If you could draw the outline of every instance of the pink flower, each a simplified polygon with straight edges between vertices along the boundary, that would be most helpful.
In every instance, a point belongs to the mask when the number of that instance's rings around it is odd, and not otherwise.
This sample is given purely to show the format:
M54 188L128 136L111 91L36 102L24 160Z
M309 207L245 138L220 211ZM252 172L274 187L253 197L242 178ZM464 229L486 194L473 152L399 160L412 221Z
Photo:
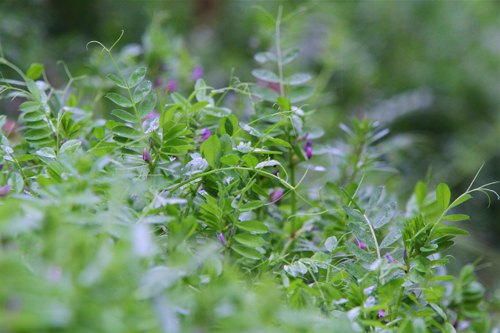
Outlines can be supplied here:
M173 79L170 79L166 84L165 88L169 90L169 92L175 92L177 90L178 86L177 80Z
M144 147L143 156L143 160L148 163L152 161L151 160L146 147L145 149Z
M274 189L272 190L270 196L272 202L275 203L276 203L280 202L284 193L283 189L280 188L276 190Z
M4 197L6 196L10 193L11 189L12 188L8 185L6 185L0 188L0 197Z
M201 65L197 65L199 66L195 66L193 70L191 76L192 74L192 79L196 81L197 80L203 77L204 73L204 67Z
M384 310L382 309L381 308L378 312L379 319L380 318L384 318L386 316Z
M268 88L272 89L273 90L279 94L281 94L281 88L279 84L280 83L277 83L269 82L258 79L257 82L257 86Z
M361 240L357 239L358 244L359 248L364 249L365 247L365 245Z
M305 148L304 146L304 151L307 157L307 159L311 159L312 155L313 155L312 152L312 144L311 140L308 140L306 143Z
M201 141L205 141L206 140L210 137L211 133L208 127L207 127L205 128L204 129L202 135Z

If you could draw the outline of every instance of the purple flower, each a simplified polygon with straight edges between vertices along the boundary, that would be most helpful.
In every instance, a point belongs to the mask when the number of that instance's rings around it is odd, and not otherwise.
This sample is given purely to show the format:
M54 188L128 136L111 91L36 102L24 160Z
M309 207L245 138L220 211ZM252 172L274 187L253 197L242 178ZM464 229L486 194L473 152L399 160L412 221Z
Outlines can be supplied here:
M6 196L10 193L11 189L12 188L8 185L6 185L0 188L0 197L4 197Z
M311 159L312 155L312 141L310 140L309 139L306 143L305 148L304 146L304 151L307 157L307 159Z
M407 258L407 254L406 249L404 249L403 254L403 258L406 262Z
M145 120L153 118L159 118L160 116L160 114L154 110L150 112L144 119Z
M144 147L143 156L143 160L148 163L152 161L151 160L146 147L145 149Z
M358 244L359 248L364 249L365 249L365 245L361 240L357 239Z
M0 172L3 168L3 164L0 164Z
M379 319L380 318L384 318L386 316L384 310L382 309L381 308L378 312Z
M272 190L270 196L271 200L273 203L277 203L281 200L284 193L283 189L280 188L276 190L274 189Z
M233 228L231 228L230 231L230 238L234 237L233 236Z
M388 261L395 263L397 263L397 261L393 259L389 253L387 251L386 253L386 257Z
M220 232L219 236L220 240L222 244L222 245L226 246L227 244L227 243L222 232L221 234Z
M173 92L177 90L178 86L177 80L173 79L170 79L166 84L165 88L169 90L169 92Z
M205 128L204 129L202 135L201 141L205 141L206 140L210 137L211 133L208 127L207 127Z
M191 75L193 80L197 80L203 77L204 73L204 67L201 65L197 65L199 66L195 66L193 70Z

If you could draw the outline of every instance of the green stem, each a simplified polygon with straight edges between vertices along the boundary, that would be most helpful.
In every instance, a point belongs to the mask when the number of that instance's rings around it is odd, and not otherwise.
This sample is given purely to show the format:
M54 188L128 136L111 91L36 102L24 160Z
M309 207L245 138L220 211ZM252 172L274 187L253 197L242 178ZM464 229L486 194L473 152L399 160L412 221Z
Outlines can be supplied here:
M401 302L404 291L405 288L402 285L399 290L395 305L394 306L391 316L392 321L393 320L397 319L395 317L395 312L396 314L401 304Z
M121 71L115 61L113 57L112 58L111 50L107 50L108 53L114 65L122 79L122 80L125 85L129 95L137 120L140 129L143 135L144 133L145 135L142 125L141 119L139 116L136 104L133 99L133 94L132 96L131 90Z
M365 215L367 214L363 214L363 216L365 219L370 229L374 242L376 249L378 259L381 259L380 250L378 242L372 225L367 216Z
M282 15L283 7L281 6L280 5L276 22L276 38L277 58L279 75L280 93L281 96L284 97L283 80L283 69L281 53L280 38L280 27Z
M231 167L218 169L214 169L200 174L194 175L189 179L183 181L172 188L167 190L171 193L176 191L176 190L189 183L196 179L215 173L224 171L235 170L240 170L253 171L261 175L271 178L275 179L283 184L284 186L293 191L295 191L295 188L283 180L276 176L270 173L257 169L240 167L236 166L237 167Z
M296 211L296 192L292 190L291 197L291 235L293 235L296 230L296 217L295 219ZM291 147L289 150L289 154L290 176L290 183L293 188L295 188L295 165L293 159L293 152Z
M191 208L193 204L194 198L195 198L202 183L202 181L201 180L193 191L189 200L188 204L184 213L184 217L187 217Z

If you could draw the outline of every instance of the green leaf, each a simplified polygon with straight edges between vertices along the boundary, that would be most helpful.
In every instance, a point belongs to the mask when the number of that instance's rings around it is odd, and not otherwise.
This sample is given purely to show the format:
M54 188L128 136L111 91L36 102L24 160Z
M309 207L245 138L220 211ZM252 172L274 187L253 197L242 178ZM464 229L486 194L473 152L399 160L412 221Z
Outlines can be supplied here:
M449 235L466 235L470 234L466 231L458 228L457 226L453 225L445 225L447 226L442 226L435 229L434 233L439 236L442 235L442 236Z
M59 151L59 153L69 152L73 152L77 150L80 146L81 148L81 141L77 140L69 140L62 145Z
M190 107L188 112L191 113L193 113L203 108L208 105L209 105L209 102L207 101L204 101L196 103Z
M44 147L42 148L36 152L38 156L50 158L54 159L56 158L56 154L52 148L48 147Z
M119 78L116 75L112 74L107 74L109 75L105 76L118 86L122 88L127 88L126 84Z
M265 167L272 167L276 166L281 165L281 163L275 160L269 160L262 162L258 163L255 167L257 169Z
M254 76L259 79L267 82L278 83L280 82L278 75L271 71L266 69L255 69L250 73Z
M420 207L422 205L425 199L427 192L427 183L425 182L419 181L416 185L414 191L417 203Z
M43 119L46 118L46 114L42 112L38 111L34 112L27 113L23 115L23 119L27 121L38 121Z
M285 82L289 84L290 85L300 85L305 83L309 81L312 77L311 75L303 73L296 73L285 79Z
M16 172L14 173L12 173L8 181L8 185L11 186L12 191L16 193L20 193L24 188L24 181L22 175Z
M142 68L139 68L132 73L128 80L128 84L129 88L132 88L139 84L144 78L146 74L146 68L144 67L140 67Z
M30 79L35 80L39 78L43 73L44 67L42 64L37 63L33 63L29 68L26 74L26 77Z
M380 248L388 247L389 246L395 242L400 238L402 237L402 231L398 228L394 228L388 233L380 245Z
M265 136L266 140L268 140L276 144L276 145L280 145L288 148L292 146L287 142L283 140L278 138L272 138L274 137Z
M33 140L37 140L48 137L54 134L50 131L46 129L34 129L25 133L24 136L26 139Z
M354 209L344 205L342 205L342 208L345 212L353 221L362 222L366 222L366 221L360 212Z
M466 194L461 196L451 205L450 209L457 206L464 202L465 202L472 198L472 196L468 194Z
M104 96L109 99L116 104L123 107L132 107L132 103L129 100L122 96L118 94L114 93L109 93Z
M422 247L420 247L420 251L425 252L431 252L437 249L438 247L438 245L436 244L428 244Z
M303 86L294 89L290 91L289 100L290 98L291 103L295 103L303 101L307 99L312 96L315 92L315 88L310 86Z
M239 128L238 123L238 118L234 115L230 115L223 118L222 118L219 126L219 130L221 134L221 135L228 134L229 136L233 136L233 135L238 129Z
M221 144L219 138L215 135L211 135L208 139L203 142L200 149L202 157L206 159L210 166L214 169L218 167L221 156Z
M300 50L296 48L292 48L284 52L283 55L282 64L284 65L289 63L294 60L297 56L299 54Z
M383 208L381 214L380 219L373 223L374 228L380 228L390 221L396 213L397 205L395 202L390 202Z
M238 222L237 227L249 232L253 232L259 234L261 234L269 232L269 228L264 224L260 222L256 221L248 220L246 221Z
M233 148L231 139L229 135L227 134L225 134L220 137L221 147L221 155L228 155L232 153Z
M239 234L234 236L235 240L244 245L251 247L257 247L261 246L265 244L265 242L260 236L249 234Z
M328 250L326 251L332 252L336 249L338 242L336 237L334 236L327 238L325 242L325 248Z
M277 59L276 55L270 52L258 52L260 53L255 54L254 58L257 62L262 63L264 63L268 61L277 62Z
M131 139L136 139L141 137L142 136L141 132L138 131L131 127L126 126L122 125L120 125L113 128L112 131L117 134L123 137Z
M135 116L128 112L120 109L116 109L112 111L111 114L127 122L136 123L137 123L137 119Z
M228 155L221 157L221 158L220 162L230 166L236 166L239 162L239 157L235 155Z
M262 254L258 251L256 249L240 245L234 245L233 244L232 249L241 255L248 258L258 260L262 257Z
M373 247L374 247L374 243L372 238L363 230L362 225L363 224L352 222L351 221L348 225L351 230L358 239L367 244Z
M151 85L152 87L151 81L144 81L135 88L133 95L133 99L134 103L138 103L144 99L149 93L151 90Z
M36 129L48 127L48 124L46 120L44 119L40 119L42 120L26 122L26 124L25 124L27 128L31 128Z
M22 103L19 108L21 112L23 112L27 113L36 111L40 109L41 108L39 103L34 101L28 101L23 103Z
M245 155L241 158L251 167L254 167L258 165L259 162L257 158L252 155Z
M34 156L29 154L24 154L26 155L21 155L16 157L16 159L18 162L27 161L35 159L35 157Z
M244 212L251 211L265 205L265 204L263 201L259 200L253 200L255 201L250 201L241 206L239 209L240 212Z
M361 249L356 245L352 242L346 241L345 244L350 253L354 255L359 259L368 263L372 263L375 261L375 257L370 253Z
M459 221L468 220L471 218L467 215L461 214L455 214L457 215L451 215L445 216L441 219L443 220L448 221Z
M451 195L450 189L449 188L447 184L442 183L440 184L439 184L436 190L436 195L437 201L443 211L447 208L450 203Z
M270 102L276 102L278 97L280 96L275 90L265 87L253 86L251 89L252 93L253 93L262 99L262 100Z
M157 98L156 94L152 94L148 96L140 103L140 104L138 108L138 114L140 118L143 118L150 114L153 110L157 103Z
M365 209L365 215L369 216L368 215L370 214L374 207L378 202L380 198L384 188L384 186L379 186L381 187L377 187L373 192Z
M419 271L425 273L431 268L432 264L430 260L424 257L419 257L414 260L414 267Z
M40 101L40 91L38 87L35 82L31 79L28 78L26 81L26 84L29 91L35 100Z
M104 137L105 133L105 129L101 127L95 127L93 131L94 136L99 140L100 140Z
M206 84L204 80L200 78L200 79L197 80L195 84L196 98L199 101L197 102L202 102L206 100L207 94Z

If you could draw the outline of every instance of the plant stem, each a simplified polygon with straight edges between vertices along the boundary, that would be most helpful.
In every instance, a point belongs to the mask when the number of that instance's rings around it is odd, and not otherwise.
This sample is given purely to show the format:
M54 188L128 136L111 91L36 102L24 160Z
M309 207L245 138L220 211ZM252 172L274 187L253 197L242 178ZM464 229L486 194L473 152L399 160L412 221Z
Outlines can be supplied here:
M189 212L192 206L194 199L195 198L202 183L202 181L201 180L193 191L189 200L188 204L184 213L184 217L188 217Z
M291 196L291 235L293 235L296 230L296 217L295 219L296 211L296 195L295 191L292 191ZM291 186L295 188L295 165L293 159L293 152L291 147L289 150L289 154L290 176L290 182Z
M281 53L280 32L281 19L282 17L283 6L279 6L278 14L276 22L276 38L277 58L278 68L279 74L280 94L283 98L284 97L283 80L283 69Z

